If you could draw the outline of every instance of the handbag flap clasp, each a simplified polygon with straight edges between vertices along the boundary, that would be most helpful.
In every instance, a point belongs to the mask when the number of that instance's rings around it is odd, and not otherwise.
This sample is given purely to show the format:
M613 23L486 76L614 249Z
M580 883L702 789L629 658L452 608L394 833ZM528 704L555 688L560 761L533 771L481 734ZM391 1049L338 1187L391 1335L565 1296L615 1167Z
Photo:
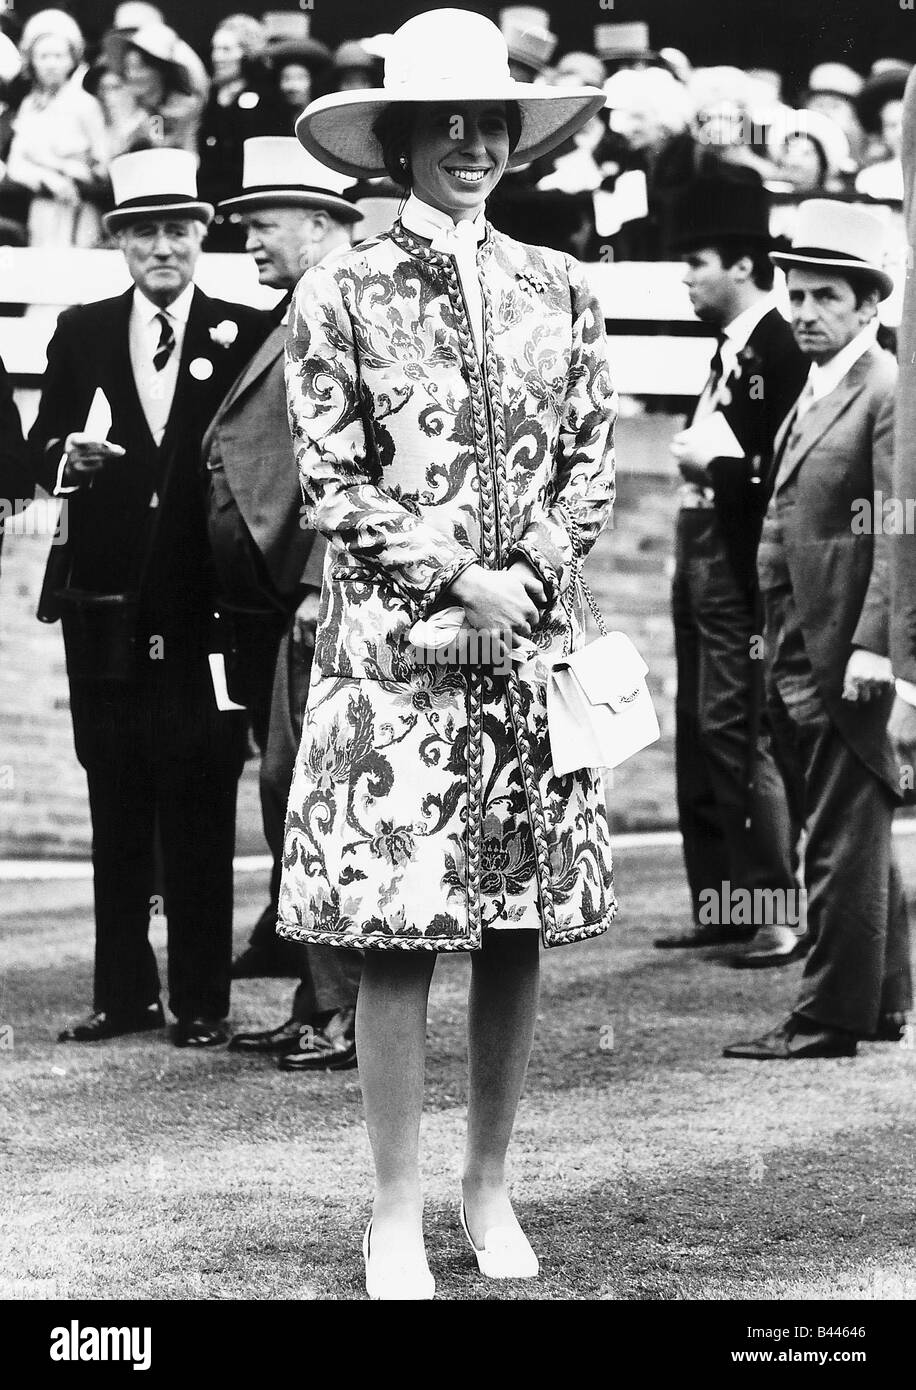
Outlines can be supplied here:
M615 712L621 712L634 703L643 689L648 666L629 637L621 631L612 631L566 657L565 662L575 676L584 694L592 705L607 705Z

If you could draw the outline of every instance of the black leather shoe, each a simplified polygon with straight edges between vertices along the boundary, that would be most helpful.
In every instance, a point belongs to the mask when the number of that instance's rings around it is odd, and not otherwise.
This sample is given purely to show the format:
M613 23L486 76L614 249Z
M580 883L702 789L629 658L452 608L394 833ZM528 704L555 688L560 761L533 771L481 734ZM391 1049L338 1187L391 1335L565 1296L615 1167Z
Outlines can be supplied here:
M198 1017L191 1019L180 1019L175 1026L172 1039L175 1046L184 1047L203 1048L217 1046L227 1041L229 1034L223 1022L205 1017Z
M684 949L708 947L749 941L754 934L752 928L723 926L698 926L688 932L673 936L658 938L653 943L656 949Z
M349 1007L336 1012L319 1028L303 1028L295 1047L281 1054L278 1061L278 1069L282 1071L307 1072L351 1069L357 1065L355 1033L355 1008Z
M730 960L731 967L735 969L758 969L778 968L805 957L811 949L811 937L806 935L797 940L794 946L787 950L775 950L749 951Z
M293 1051L298 1047L300 1034L307 1025L301 1021L291 1018L274 1029L257 1032L236 1034L230 1039L229 1050L252 1054L278 1054Z
M138 1014L114 1014L101 1011L92 1013L63 1029L58 1035L57 1042L92 1042L129 1034L154 1030L164 1026L165 1020L161 1003L157 1002Z
M250 946L232 961L231 974L233 979L250 978L301 978L302 970L301 950L294 944L279 940L269 948Z
M885 1013L880 1016L877 1028L874 1034L861 1040L901 1043L906 1035L908 1023L906 1013Z
M851 1057L857 1054L857 1040L854 1034L841 1030L800 1020L792 1016L777 1028L757 1039L733 1044L723 1050L724 1057L760 1060L782 1060Z

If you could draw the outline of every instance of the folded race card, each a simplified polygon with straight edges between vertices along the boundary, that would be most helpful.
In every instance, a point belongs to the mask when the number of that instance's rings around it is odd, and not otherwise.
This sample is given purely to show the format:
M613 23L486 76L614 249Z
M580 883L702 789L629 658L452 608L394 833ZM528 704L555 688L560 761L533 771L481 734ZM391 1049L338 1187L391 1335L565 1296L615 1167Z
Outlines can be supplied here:
M700 453L713 458L722 457L740 459L745 458L745 453L741 445L721 411L717 410L702 418L682 432L680 438L696 447Z
M106 440L111 429L112 423L112 413L110 403L102 388L97 388L92 400L84 427L82 432L90 439L96 441L102 441Z

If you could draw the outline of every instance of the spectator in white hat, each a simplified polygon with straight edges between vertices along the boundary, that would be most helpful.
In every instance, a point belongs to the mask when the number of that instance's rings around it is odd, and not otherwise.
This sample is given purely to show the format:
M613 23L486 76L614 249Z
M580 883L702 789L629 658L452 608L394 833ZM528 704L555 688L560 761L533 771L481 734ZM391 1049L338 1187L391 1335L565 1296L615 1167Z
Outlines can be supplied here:
M141 111L131 149L135 150L156 147L180 148L196 155L199 123L209 84L205 69L194 51L166 24L150 24L133 32L113 32L106 37L105 46L114 65L130 90Z
M816 65L811 71L802 105L805 109L818 112L835 121L843 130L849 140L851 156L855 163L860 163L864 154L867 141L856 107L856 101L862 90L865 81L860 74L844 63L830 61Z
M247 748L246 717L217 706L209 666L215 596L200 476L200 441L214 410L269 328L266 314L205 295L192 281L205 230L214 210L197 197L195 157L182 150L156 149L127 154L111 164L116 207L104 218L123 254L132 284L124 295L64 310L51 340L38 417L29 437L38 478L47 491L67 493L69 522L66 546L52 546L39 616L46 621L62 620L76 754L87 775L93 838L96 940L92 1012L62 1031L58 1041L83 1044L163 1027L159 973L148 938L158 835L168 902L169 1003L177 1021L174 1043L193 1048L217 1046L227 1038L232 938L232 873L237 785Z
M851 159L849 142L841 126L820 112L802 110L787 113L785 119L774 124L770 131L769 149L776 166L776 178L787 183L794 192L807 197L842 190L844 176L849 176Z
M104 119L101 106L73 77L83 56L84 44L80 28L70 16L59 10L44 10L33 16L24 27L20 47L24 71L32 82L16 116L7 167L8 178L32 191L28 217L28 239L33 246L92 246L98 243L100 231L99 199L106 185L106 147Z

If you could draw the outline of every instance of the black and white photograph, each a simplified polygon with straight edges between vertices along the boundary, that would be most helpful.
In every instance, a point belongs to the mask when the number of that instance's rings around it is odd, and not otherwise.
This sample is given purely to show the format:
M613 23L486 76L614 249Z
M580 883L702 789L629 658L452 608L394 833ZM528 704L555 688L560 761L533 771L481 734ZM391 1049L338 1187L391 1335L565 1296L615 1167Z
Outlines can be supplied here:
M910 917L916 913L916 10L913 0L547 0L543 6L389 0L278 0L244 13L231 1L0 0L0 1297L28 1371L69 1362L209 1378L218 1363L169 1339L200 1325L233 1373L228 1305L239 1304L265 1375L293 1373L291 1302L627 1302L603 1330L683 1369L679 1337L702 1338L704 1364L854 1365L878 1375L905 1353L905 1305L916 1299L916 1021Z

